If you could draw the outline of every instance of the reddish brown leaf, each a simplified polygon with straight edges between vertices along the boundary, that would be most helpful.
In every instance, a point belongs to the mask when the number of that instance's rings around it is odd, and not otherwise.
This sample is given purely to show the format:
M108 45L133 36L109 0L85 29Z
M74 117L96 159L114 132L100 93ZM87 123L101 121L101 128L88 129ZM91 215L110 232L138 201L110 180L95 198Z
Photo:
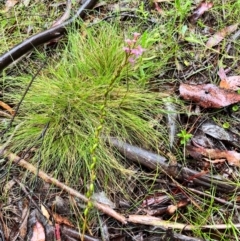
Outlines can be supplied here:
M198 7L195 9L193 13L189 19L191 23L195 23L204 13L205 12L209 10L211 7L212 9L213 3L208 3L204 1L205 2L200 3Z
M236 31L236 30L238 26L238 24L234 24L224 28L218 32L216 33L211 37L209 39L206 44L207 47L210 48L218 44L228 35L235 31Z
M211 160L207 158L203 158L204 160L213 164L217 164L222 163L226 161L226 159L219 159Z
M231 165L232 165L240 167L240 153L239 153L235 151L222 150L216 149L208 149L198 145L196 146L192 146L188 147L189 149L189 153L191 156L191 153L198 153L208 158L209 159L221 159L223 158L227 160L230 166ZM218 161L219 163L219 160Z
M218 87L212 84L194 85L190 85L182 83L181 83L179 88L180 94L181 97L186 100L190 100L205 108L221 108L235 103L240 102L240 95L236 93L233 91L226 90Z

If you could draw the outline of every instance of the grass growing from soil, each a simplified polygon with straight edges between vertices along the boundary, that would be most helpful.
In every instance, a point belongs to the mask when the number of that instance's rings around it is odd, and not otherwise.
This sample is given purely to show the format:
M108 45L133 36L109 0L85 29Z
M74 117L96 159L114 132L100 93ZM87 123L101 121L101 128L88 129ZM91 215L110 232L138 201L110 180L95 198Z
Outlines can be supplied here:
M95 142L94 132L100 123L100 111L104 101L104 94L109 85L109 81L126 56L123 50L125 36L122 35L116 27L106 24L86 30L82 36L76 31L69 33L69 41L61 58L50 63L35 80L24 100L17 116L16 123L22 123L12 140L11 150L18 153L35 146L37 151L31 161L37 163L41 155L40 168L70 184L78 184L80 179L87 185L89 178L91 155L90 151ZM140 77L139 66L145 63L140 57L134 65L130 63L124 65L115 81L113 88L107 97L106 112L101 133L102 137L116 136L119 138L146 148L156 149L161 134L150 125L154 117L163 112L162 101L166 94L161 94L148 91L144 86L149 76ZM97 163L97 182L111 190L113 182L117 190L124 188L116 185L121 178L132 173L124 167L123 163L114 156L114 151L105 144L100 136L100 142L96 151ZM27 75L18 78L16 82L12 81L7 88L14 88L14 82L19 90L5 95L5 101L9 103L18 103L30 79ZM147 41L148 36L146 32L138 42L147 50L148 46ZM39 138L45 129L44 137ZM131 33L125 35L131 36Z
M50 60L48 65L38 76L23 102L14 125L22 123L12 140L11 150L20 154L28 148L35 147L35 152L30 161L36 164L40 161L40 168L72 186L82 184L84 193L89 184L91 159L91 149L95 142L94 133L100 122L100 112L104 99L104 93L114 72L121 64L126 54L122 49L125 44L124 39L129 38L135 30L103 24L85 31L81 34L73 29L69 35L69 41L63 54L59 54L54 60ZM217 75L218 59L224 67L233 67L239 60L239 39L230 41L235 47L233 56L225 52L230 39L226 38L217 48L206 49L205 43L212 34L227 26L239 22L239 1L213 1L214 7L192 27L187 19L193 10L193 1L176 0L160 4L165 15L154 14L160 23L149 27L147 31L143 23L137 22L142 34L139 42L146 50L141 58L134 65L130 64L124 67L115 82L114 87L108 96L106 112L101 137L115 136L139 146L158 151L159 143L164 146L163 150L166 155L169 143L166 125L154 118L165 113L164 101L165 95L148 91L148 82L151 81L151 88L160 87L165 91L164 86L170 82L175 84L178 80L183 81L191 81L195 83L208 82L218 83L219 79ZM223 206L214 201L214 197L219 195L213 186L210 190L211 198L202 198L185 190L198 205L190 204L184 209L180 209L172 216L172 220L195 225L194 235L209 240L214 240L214 236L218 236L218 240L238 240L238 231L233 225L232 229L216 232L201 230L198 226L206 224L222 224L238 222L233 213L233 209L229 211L227 206ZM102 188L111 193L120 192L133 195L132 199L139 198L136 193L132 193L128 187L129 177L133 177L130 182L134 183L136 176L142 185L139 189L146 191L143 195L153 192L146 183L150 180L156 180L157 174L152 176L145 173L137 174L130 169L127 163L118 156L101 138L100 143L96 151L97 159L96 171L97 175L96 186ZM2 82L3 92L3 101L16 106L32 76L24 74L16 78L7 76ZM2 51L20 41L15 36L26 37L25 29L30 25L13 17L17 31L12 36L10 30L6 26L6 22L2 21L1 30L3 36L9 38L0 44ZM237 125L238 121L232 119L218 111L219 113L206 114L206 118L212 119L217 123L229 122L231 127ZM192 123L191 118L195 113L187 107L181 113L189 118L189 124L183 123L179 130L189 130ZM184 165L188 165L181 145L175 147L178 162L183 161ZM146 19L151 17L150 10L139 3L137 15L143 18L148 13ZM33 12L39 12L39 4L32 4ZM38 32L43 27L37 23L32 32ZM233 194L228 200L235 202L237 194ZM14 16L21 12L21 8L17 8ZM204 120L205 112L199 114ZM41 22L37 14L35 21ZM45 129L44 138L39 139ZM42 4L43 12L47 11ZM131 1L133 5L137 5L135 1Z

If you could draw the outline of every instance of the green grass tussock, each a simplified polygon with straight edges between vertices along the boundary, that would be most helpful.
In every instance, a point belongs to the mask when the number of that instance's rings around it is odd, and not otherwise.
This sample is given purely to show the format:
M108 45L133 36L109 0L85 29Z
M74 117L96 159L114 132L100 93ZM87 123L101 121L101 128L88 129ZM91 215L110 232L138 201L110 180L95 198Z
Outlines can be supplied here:
M62 177L66 182L79 183L79 177L87 181L89 176L89 166L91 162L90 150L94 142L94 132L100 122L100 109L104 102L104 93L114 72L123 62L125 54L122 48L125 44L123 36L119 35L117 28L105 24L97 29L85 30L85 34L81 35L73 30L69 35L69 41L60 59L52 62L36 79L21 106L15 123L23 123L16 133L11 144L11 149L16 153L30 147L37 147L37 152L41 153L41 168L55 176ZM108 97L103 127L101 135L105 137L112 136L146 147L156 149L158 142L161 138L161 134L152 128L151 123L156 115L163 112L162 105L162 96L158 93L153 93L145 89L138 69L143 61L139 58L135 65L128 64L122 68L120 74L116 79L113 88ZM105 177L112 182L121 174L132 173L125 169L123 163L115 158L114 151L105 144L102 139L96 153L98 161L97 167L98 179L103 185ZM9 103L18 103L23 92L29 80L28 76L23 76L16 81L11 81L12 85L7 87L10 89L17 85L19 94L15 92L6 93L5 100ZM39 138L49 122L44 138ZM37 162L39 157L37 153L31 161ZM147 34L144 34L144 42ZM138 43L141 44L141 38Z

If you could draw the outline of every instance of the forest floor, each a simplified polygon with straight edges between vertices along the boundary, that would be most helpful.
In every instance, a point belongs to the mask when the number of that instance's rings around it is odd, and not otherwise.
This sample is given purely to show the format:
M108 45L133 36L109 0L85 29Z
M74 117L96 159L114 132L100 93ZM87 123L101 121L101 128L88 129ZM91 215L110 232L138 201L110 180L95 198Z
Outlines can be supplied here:
M79 1L55 1L7 0L0 4L0 67L1 71L0 92L0 241L13 240L49 241L54 240L109 240L114 241L135 240L192 240L240 240L240 171L240 58L240 14L240 1L227 0L200 1L196 0L162 0L142 1L132 0L116 1L112 0L98 1L83 19L78 18L66 27L66 32L63 36L39 44L26 52L21 48L22 56L14 62L2 67L4 53L35 34L62 24L73 17L79 8Z

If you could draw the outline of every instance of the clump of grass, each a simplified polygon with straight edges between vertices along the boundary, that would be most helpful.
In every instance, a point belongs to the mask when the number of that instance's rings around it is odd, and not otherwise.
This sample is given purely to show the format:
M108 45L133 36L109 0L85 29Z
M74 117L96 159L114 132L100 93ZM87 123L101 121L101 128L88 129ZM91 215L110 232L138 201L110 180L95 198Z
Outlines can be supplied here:
M82 35L75 31L69 32L69 42L60 60L53 61L36 79L20 107L20 111L16 119L16 123L22 122L21 127L17 130L11 144L11 149L15 152L20 152L31 147L37 147L37 152L31 161L38 162L41 155L40 168L68 183L79 184L80 180L86 184L89 180L90 173L91 155L90 150L96 141L94 133L100 122L101 108L105 100L104 94L115 71L121 64L126 56L123 50L124 42L124 37L120 35L116 27L105 24L88 30ZM105 182L112 182L118 190L119 179L124 179L124 175L133 173L117 158L114 152L104 141L105 137L114 136L132 143L148 148L156 149L158 141L163 138L160 133L152 128L150 124L155 116L163 112L162 105L163 94L149 92L143 86L142 77L138 76L138 70L142 62L140 58L134 65L130 63L122 67L107 98L104 120L102 124L101 137L95 155L97 159L96 170L97 182L102 186L113 188ZM29 80L28 76L23 76L16 81L12 81L12 88L17 85L18 91L6 93L5 101L17 104ZM44 131L44 136L39 138ZM141 78L141 84L137 81Z

